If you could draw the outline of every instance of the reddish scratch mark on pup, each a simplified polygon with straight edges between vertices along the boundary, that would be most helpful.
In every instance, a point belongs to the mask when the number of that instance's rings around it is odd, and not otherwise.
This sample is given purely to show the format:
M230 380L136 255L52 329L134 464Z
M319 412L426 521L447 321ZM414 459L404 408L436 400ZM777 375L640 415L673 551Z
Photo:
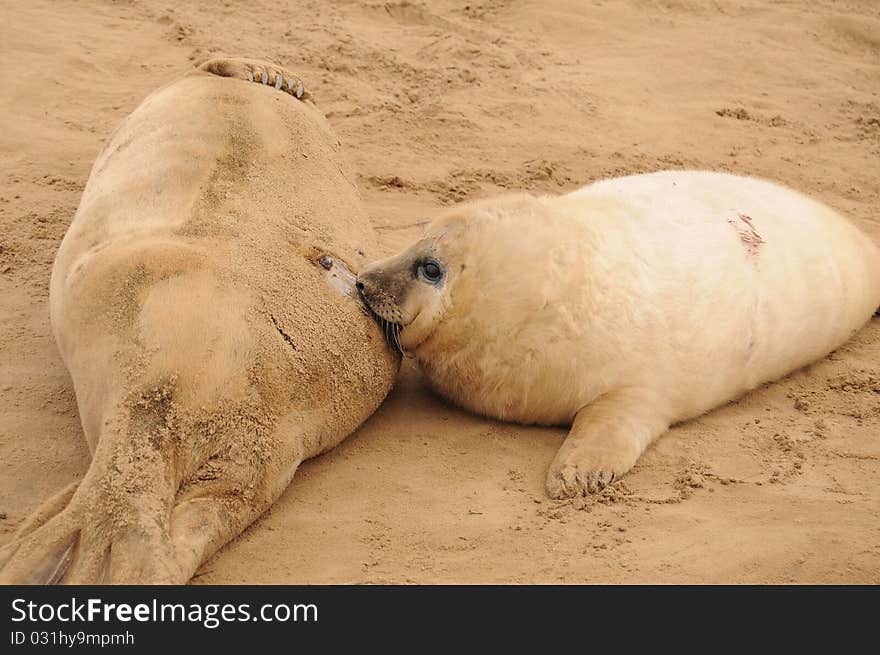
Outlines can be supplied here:
M745 247L746 251L749 256L755 257L759 254L760 246L765 242L755 229L751 217L744 214L738 214L737 218L732 218L728 219L728 223L736 229L740 239Z

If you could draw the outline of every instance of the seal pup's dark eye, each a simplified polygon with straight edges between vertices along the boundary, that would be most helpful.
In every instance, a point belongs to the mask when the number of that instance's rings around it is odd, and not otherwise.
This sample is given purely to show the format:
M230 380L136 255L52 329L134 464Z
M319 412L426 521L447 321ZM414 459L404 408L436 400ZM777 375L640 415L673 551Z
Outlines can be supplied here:
M433 259L428 259L420 262L417 269L418 275L424 280L432 284L437 284L444 278L444 271L440 263Z

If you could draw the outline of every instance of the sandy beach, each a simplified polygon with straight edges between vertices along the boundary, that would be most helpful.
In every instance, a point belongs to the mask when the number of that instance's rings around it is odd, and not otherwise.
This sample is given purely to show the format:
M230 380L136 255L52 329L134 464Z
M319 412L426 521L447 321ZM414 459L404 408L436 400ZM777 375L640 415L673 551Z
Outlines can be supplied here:
M557 194L609 176L671 168L698 168L761 176L806 192L848 215L880 244L880 6L875 1L513 0L195 3L34 0L0 8L0 47L6 64L0 71L0 370L0 544L41 501L85 472L89 464L71 381L55 347L49 322L48 287L53 257L72 218L93 162L117 124L154 89L200 61L221 54L271 59L302 75L342 142L387 255L413 240L434 211L450 204L511 189ZM544 475L566 430L502 424L462 412L429 392L412 360L405 360L397 386L377 413L339 448L304 465L280 500L242 535L203 566L194 583L880 583L880 319L875 318L845 346L814 365L671 431L648 450L631 473L596 497L552 502L544 491Z

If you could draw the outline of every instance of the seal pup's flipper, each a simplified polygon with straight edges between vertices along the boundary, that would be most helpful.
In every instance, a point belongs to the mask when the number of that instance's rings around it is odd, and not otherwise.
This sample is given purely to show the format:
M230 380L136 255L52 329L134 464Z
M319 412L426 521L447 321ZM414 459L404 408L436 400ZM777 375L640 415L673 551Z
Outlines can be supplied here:
M650 391L628 388L608 393L578 411L568 435L549 469L546 484L549 495L557 499L596 493L629 471L650 443L668 429L670 422L662 400Z

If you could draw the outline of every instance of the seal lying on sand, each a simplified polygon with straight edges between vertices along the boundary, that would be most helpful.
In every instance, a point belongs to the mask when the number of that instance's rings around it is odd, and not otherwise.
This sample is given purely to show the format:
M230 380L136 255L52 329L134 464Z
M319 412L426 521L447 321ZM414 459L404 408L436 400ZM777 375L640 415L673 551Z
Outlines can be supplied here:
M422 239L396 256L364 267L357 286L373 312L391 323L402 348L413 352L430 383L442 394L466 408L491 417L525 423L572 426L548 473L548 493L556 498L597 491L629 470L648 445L672 424L696 416L770 380L776 379L831 352L857 331L880 305L880 251L865 235L831 209L790 190L765 181L719 173L672 171L605 180L560 197L507 196L457 206L431 224Z
M392 385L400 361L353 293L354 275L348 271L373 244L373 236L331 130L298 79L282 69L255 60L213 60L149 96L120 127L94 165L77 213L55 259L50 292L51 317L57 343L73 380L82 424L93 458L86 476L39 507L0 554L2 582L51 583L57 582L184 583L215 550L240 533L281 494L301 462L335 446L375 410Z

